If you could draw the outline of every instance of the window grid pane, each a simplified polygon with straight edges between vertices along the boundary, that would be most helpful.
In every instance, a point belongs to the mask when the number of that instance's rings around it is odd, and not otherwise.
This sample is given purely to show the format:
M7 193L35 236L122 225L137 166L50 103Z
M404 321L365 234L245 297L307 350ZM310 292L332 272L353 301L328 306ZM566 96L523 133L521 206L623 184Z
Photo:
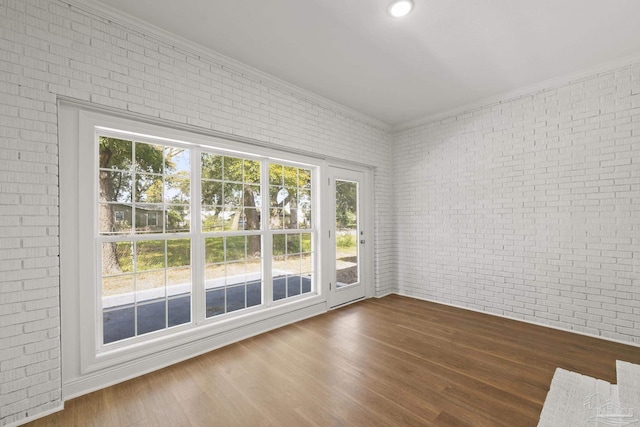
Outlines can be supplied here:
M170 232L175 233L190 231L189 211L190 197L190 151L180 148L101 136L99 136L99 231L101 235L145 234Z
M146 240L102 243L102 296L103 318L103 343L106 344L191 322L191 240L187 238L183 239L156 239Z
M269 225L272 230L291 229L311 229L311 203L312 199L311 184L311 170L275 164L269 164Z
M192 279L190 238L176 239L163 235L167 233L190 232L190 149L106 136L98 136L98 190L99 234L103 236L101 246L102 272L101 276L103 323L102 343L106 344L191 322L191 301ZM122 241L125 235L139 235L143 238Z
M108 344L192 322L191 303L206 304L205 319L263 304L264 256L269 257L272 265L273 301L312 292L313 269L311 169L223 155L140 141L99 136L98 191L97 203L102 266L101 280L103 316L103 343ZM192 301L192 238L203 238L205 251L196 256L204 258L204 279L205 301ZM199 222L203 235L180 238L166 233L191 233L192 202L199 203ZM200 182L192 188L191 161L194 151L200 160ZM263 250L262 243L266 232L273 238L273 247ZM269 181L262 182L263 167Z
M312 233L286 233L286 234L273 234L272 261L273 300L276 301L312 292L313 267Z
M261 162L220 155L212 153L202 153L201 158L201 222L203 232L211 232L257 230L261 230L261 190L260 186L261 172Z
M274 301L285 299L312 292L313 262L313 255L310 232L301 233L295 230L312 230L312 197L311 170L304 168L279 164L269 164L269 228L275 232L272 236L272 288Z
M252 241L261 237L253 235L251 236L226 236L205 238L205 278L206 300L206 317L212 317L262 304L262 259L259 239L258 242L257 251L250 252L253 245Z

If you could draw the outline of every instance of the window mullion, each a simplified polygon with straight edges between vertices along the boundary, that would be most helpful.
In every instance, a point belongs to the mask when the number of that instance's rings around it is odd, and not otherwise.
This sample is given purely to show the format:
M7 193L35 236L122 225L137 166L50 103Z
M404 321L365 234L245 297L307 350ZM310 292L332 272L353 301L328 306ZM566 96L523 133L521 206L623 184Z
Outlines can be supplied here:
M254 307L259 312L259 302L265 308L276 306L291 296L296 297L311 291L304 274L314 272L315 268L303 267L303 258L308 250L315 255L315 250L309 247L307 234L315 234L315 228L309 224L309 209L316 210L310 200L314 167L256 156L228 155L206 147L188 146L159 141L139 141L135 138L120 139L115 136L108 142L127 154L105 169L121 192L105 191L110 196L102 197L102 187L95 188L97 207L107 206L114 222L114 205L123 211L121 223L100 231L96 237L98 248L106 251L105 243L133 252L116 260L120 268L98 269L99 279L106 295L99 295L98 312L102 313L98 335L104 337L97 351L127 347L129 338L134 339L150 333L170 335L169 328L182 325L178 332L209 322L212 317ZM131 327L117 337L112 332L119 330L123 318ZM155 220L138 222L138 212L142 215L154 215ZM189 290L189 318L186 313L188 273L190 278ZM257 263L257 235L260 239L261 264ZM258 271L261 276L260 301L256 281ZM290 251L281 245L290 239L294 242ZM271 173L278 174L281 182L270 182ZM158 156L162 156L162 172L157 172ZM111 327L109 339L104 338L106 328ZM278 197L272 201L271 192L278 190ZM271 226L271 213L279 215ZM279 275L274 284L274 265ZM164 307L161 313L160 296L163 295ZM110 260L111 252L105 252L104 259ZM188 206L186 184L190 184ZM293 260L290 267L286 260L289 255ZM186 228L187 208L190 227ZM114 184L104 184L104 188L111 189ZM225 308L220 312L215 308L221 305ZM160 325L162 312L165 325ZM270 209L277 201L278 209ZM105 310L111 314L109 318L104 316ZM260 180L255 179L259 168ZM212 288L207 289L207 279Z
M262 243L263 245L262 251L263 257L263 280L264 288L263 290L264 304L269 307L273 302L273 285L272 262L273 254L272 233L269 220L270 216L269 207L270 209L269 190L269 160L262 160L261 181L261 194L262 198L261 203L262 209L261 216L263 235Z
M202 227L201 214L202 210L201 201L202 200L201 193L202 189L201 180L201 151L198 149L193 149L193 155L191 161L191 174L192 178L191 187L191 223L193 235L192 246L192 293L193 297L192 301L193 317L192 321L196 324L202 323L205 319L206 295L204 271L205 267L204 238L202 232Z

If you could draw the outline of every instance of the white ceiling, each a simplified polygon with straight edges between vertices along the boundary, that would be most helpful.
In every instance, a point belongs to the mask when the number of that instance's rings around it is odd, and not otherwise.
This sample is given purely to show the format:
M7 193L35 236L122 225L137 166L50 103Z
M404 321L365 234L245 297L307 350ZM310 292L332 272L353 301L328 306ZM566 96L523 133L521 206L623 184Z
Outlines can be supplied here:
M397 20L386 15L389 0L98 0L102 3L229 57L391 125L395 125L454 109L546 80L570 74L624 57L640 54L640 0L414 0L415 10L408 16Z

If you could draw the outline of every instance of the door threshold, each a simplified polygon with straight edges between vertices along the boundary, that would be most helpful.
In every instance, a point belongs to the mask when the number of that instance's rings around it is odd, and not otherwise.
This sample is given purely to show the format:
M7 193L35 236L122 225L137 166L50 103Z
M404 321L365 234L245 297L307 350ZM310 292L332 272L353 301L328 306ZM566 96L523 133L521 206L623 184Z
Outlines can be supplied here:
M331 310L344 307L345 306L361 301L365 300L367 298L363 296L350 301L333 306L328 309Z

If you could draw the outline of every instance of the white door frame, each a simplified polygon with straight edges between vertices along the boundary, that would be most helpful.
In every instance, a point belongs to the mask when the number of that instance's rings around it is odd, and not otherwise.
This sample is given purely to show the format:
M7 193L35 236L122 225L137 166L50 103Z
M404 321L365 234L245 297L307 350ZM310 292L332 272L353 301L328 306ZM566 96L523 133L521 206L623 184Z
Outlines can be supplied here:
M326 242L325 259L329 261L324 264L324 275L326 281L328 293L327 302L330 309L373 296L374 283L373 264L374 239L373 228L374 213L373 194L373 173L370 169L349 164L341 164L331 161L328 166L328 178L327 182L328 188L324 214L327 219L327 230L324 236ZM357 180L359 184L359 205L358 209L359 233L358 239L360 272L358 285L349 286L338 289L336 285L335 252L335 238L336 234L335 225L335 179Z

